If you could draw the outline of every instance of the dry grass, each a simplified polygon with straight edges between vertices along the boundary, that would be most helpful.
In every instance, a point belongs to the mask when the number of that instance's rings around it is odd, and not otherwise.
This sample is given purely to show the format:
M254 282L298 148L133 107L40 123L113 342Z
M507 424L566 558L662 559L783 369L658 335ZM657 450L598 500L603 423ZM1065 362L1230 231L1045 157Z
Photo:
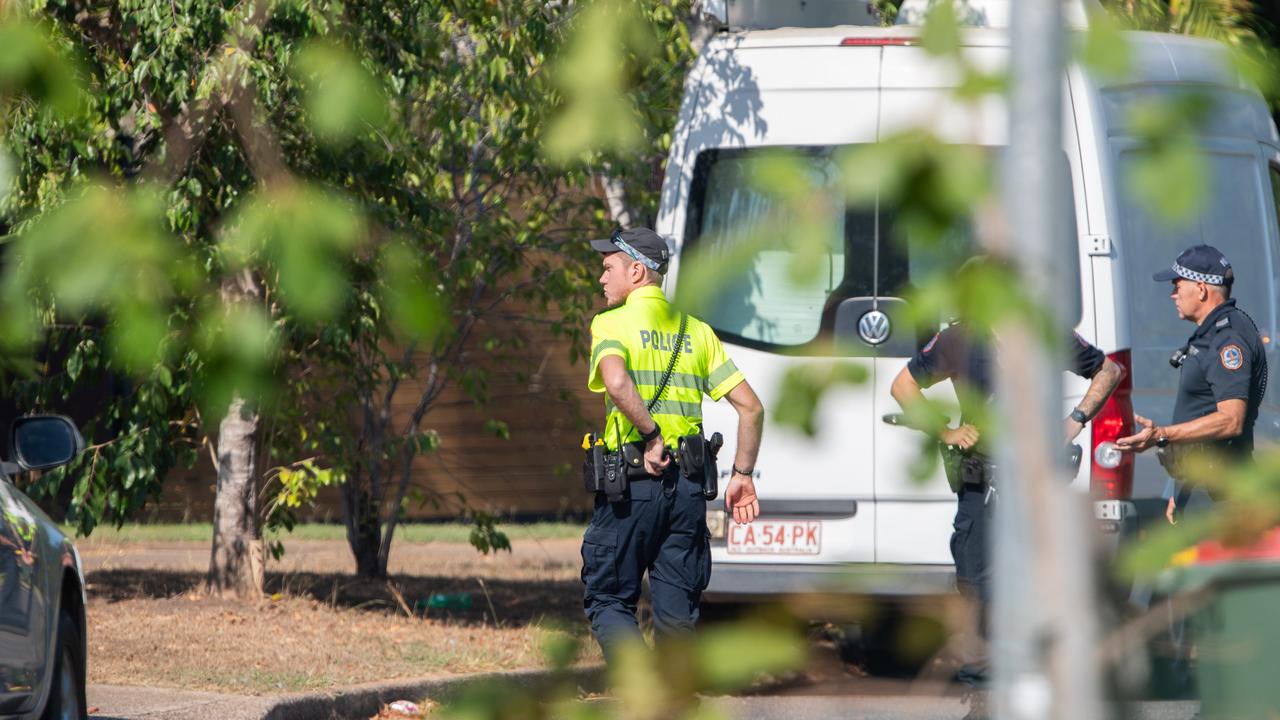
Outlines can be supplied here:
M208 547L197 543L95 544L82 548L89 581L89 681L95 683L165 686L253 694L317 690L391 679L533 667L541 665L540 642L546 628L559 627L584 636L576 540L553 540L517 547L515 554L484 558L468 547L438 543L398 546L391 585L354 579L343 543L319 542L295 543L283 562L273 564L268 575L269 598L249 605L203 597L200 589ZM458 611L427 610L427 617L409 616L403 610L434 593L471 593L472 607ZM598 658L593 642L583 648Z

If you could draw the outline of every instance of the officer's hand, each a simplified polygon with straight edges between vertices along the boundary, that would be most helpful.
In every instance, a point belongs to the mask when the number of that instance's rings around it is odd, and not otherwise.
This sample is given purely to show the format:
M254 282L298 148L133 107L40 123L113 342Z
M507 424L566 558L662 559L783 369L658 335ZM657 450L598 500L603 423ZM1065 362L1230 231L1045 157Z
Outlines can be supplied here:
M741 473L734 473L725 491L726 511L731 513L735 522L745 524L752 522L759 514L759 505L752 478Z
M664 440L660 433L650 440L645 449L643 460L646 471L649 475L660 476L670 463L670 458L666 450Z
M957 446L966 450L975 446L980 436L979 432L973 425L967 424L963 424L957 428L944 430L940 435L940 439L944 444Z
M1177 520L1176 516L1177 510L1176 500L1174 497L1170 497L1167 504L1166 511L1166 518L1171 525L1177 525Z
M1115 443L1119 450L1129 452L1143 452L1154 444L1158 436L1158 428L1152 420L1135 413L1135 422L1141 429L1132 435L1120 438Z

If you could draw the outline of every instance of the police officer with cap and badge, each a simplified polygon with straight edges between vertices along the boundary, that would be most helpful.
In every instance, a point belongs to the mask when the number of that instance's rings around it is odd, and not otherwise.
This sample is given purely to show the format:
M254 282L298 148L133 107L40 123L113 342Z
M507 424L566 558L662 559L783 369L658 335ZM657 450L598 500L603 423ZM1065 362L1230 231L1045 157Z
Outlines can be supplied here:
M659 638L692 634L698 618L700 597L710 578L711 564L706 502L717 493L719 432L708 439L702 426L701 402L704 394L714 401L726 398L738 413L736 452L724 494L725 509L737 523L749 523L760 513L753 480L763 425L763 406L710 327L671 306L659 286L670 256L666 241L652 230L636 227L590 243L602 255L603 271L599 279L608 307L592 320L588 388L605 394L606 417L603 432L585 437L584 483L595 496L593 514L582 543L584 606L594 634L611 664L619 642L641 639L636 617L643 573L649 573L654 626Z
M1180 318L1197 326L1185 345L1174 353L1169 362L1181 371L1171 424L1162 426L1145 417L1134 414L1139 431L1116 442L1123 451L1142 452L1153 447L1160 448L1161 462L1171 474L1166 515L1170 523L1175 522L1175 512L1184 507L1192 489L1183 476L1185 455L1201 451L1204 462L1234 464L1248 461L1252 456L1254 427L1267 384L1267 365L1260 333L1254 322L1230 297L1235 274L1228 259L1217 249L1208 245L1195 245L1179 255L1171 268L1153 274L1155 282L1172 282L1171 298Z

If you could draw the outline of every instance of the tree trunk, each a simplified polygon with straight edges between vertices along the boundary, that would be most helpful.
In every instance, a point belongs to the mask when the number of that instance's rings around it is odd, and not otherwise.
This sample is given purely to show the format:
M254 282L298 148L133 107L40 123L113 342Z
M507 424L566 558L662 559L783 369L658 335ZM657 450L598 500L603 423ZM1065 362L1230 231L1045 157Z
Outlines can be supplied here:
M245 599L260 597L263 592L264 570L264 549L257 509L257 437L260 415L249 409L243 398L235 396L230 404L227 415L220 424L217 445L218 467L211 558L207 581L207 591L212 595Z
M386 577L386 566L380 560L381 535L376 504L369 491L361 486L363 478L358 473L353 473L342 486L343 516L348 542L357 566L356 572L359 577L371 579L381 579Z
M689 15L685 19L685 24L690 40L691 47L695 55L699 55L716 30L720 22L711 14L706 11L705 4L702 0L696 0L691 7Z
M614 224L624 229L633 228L637 215L628 203L625 186L620 178L612 174L612 169L606 162L603 172L598 175L598 179L601 184L609 212Z
M371 579L382 579L386 577L386 568L380 561L379 551L381 542L377 521L367 516L363 522L358 523L354 529L349 529L349 538L354 533L355 540L351 542L352 551L358 565L356 570L359 577Z

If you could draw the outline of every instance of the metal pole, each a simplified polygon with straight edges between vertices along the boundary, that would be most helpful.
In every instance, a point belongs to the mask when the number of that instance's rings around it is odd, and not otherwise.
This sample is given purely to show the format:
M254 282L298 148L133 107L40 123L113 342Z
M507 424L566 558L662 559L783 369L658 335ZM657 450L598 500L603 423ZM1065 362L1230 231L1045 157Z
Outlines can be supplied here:
M1067 489L1062 436L1062 350L1045 347L1026 324L1015 321L997 330L1002 369L998 388L1002 433L997 453L1002 472L993 546L993 706L995 717L1012 720L1103 718L1098 668L1092 654L1097 636L1091 565L1092 532L1086 499ZM1077 262L1077 239L1068 235L1071 191L1063 156L1064 33L1060 0L1017 0L1012 3L1011 51L1010 146L1003 193L1010 238L991 241L1016 262L1033 300L1043 308L1062 309L1077 290L1068 287L1063 269ZM1059 326L1067 325L1068 317L1057 317Z

